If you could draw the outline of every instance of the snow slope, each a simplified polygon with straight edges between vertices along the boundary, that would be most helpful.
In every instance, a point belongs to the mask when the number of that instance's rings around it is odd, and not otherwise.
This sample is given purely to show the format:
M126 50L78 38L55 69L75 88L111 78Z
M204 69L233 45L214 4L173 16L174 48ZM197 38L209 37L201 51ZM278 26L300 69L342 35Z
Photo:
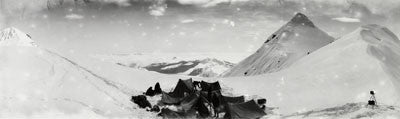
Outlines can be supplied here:
M369 98L369 91L374 90L377 94L377 99L381 104L392 105L399 105L399 83L400 79L399 75L400 67L400 42L398 38L386 28L378 25L366 25L326 46L303 58L296 62L289 68L273 73L247 77L219 78L223 85L234 88L234 92L241 94L256 95L267 98L269 106L275 107L279 107L278 113L286 114L304 111L317 108L331 107L352 102L366 102Z
M1 43L6 42L7 46L0 46L0 118L44 118L48 117L71 118L86 117L99 118L104 117L108 118L115 117L140 117L144 115L148 118L150 114L142 110L136 110L137 106L130 102L130 95L140 93L117 82L113 81L101 76L71 60L58 54L39 47L32 47L19 41L27 40L29 44L34 43L24 35L25 34L14 28L3 30L2 34L14 33L0 39Z
M334 38L330 36L318 28L303 14L297 13L287 24L283 26L277 31L270 36L265 42L256 52L245 59L229 71L224 74L225 77L238 76L246 76L257 75L265 73L269 73L279 71L288 67L301 58L326 45L334 41Z
M344 119L356 119L354 118L361 119L396 119L400 118L400 111L399 107L394 106L380 105L377 107L371 108L370 106L366 107L367 103L350 103L343 105L330 108L316 110L304 112L305 113L299 113L286 116L283 116L283 118L292 119L306 118L309 119L329 119L333 118Z

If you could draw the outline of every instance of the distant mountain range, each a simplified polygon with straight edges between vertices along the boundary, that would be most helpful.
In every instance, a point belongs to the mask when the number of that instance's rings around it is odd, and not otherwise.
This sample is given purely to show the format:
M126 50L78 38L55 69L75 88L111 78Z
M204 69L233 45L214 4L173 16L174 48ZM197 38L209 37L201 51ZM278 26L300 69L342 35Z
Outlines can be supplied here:
M218 76L228 70L234 66L234 64L227 61L222 61L217 59L211 58L205 58L207 59L189 60L184 60L173 62L158 62L152 63L148 65L141 65L138 63L122 64L124 63L117 63L118 65L147 70L165 74L179 74L192 76L209 77L213 77Z

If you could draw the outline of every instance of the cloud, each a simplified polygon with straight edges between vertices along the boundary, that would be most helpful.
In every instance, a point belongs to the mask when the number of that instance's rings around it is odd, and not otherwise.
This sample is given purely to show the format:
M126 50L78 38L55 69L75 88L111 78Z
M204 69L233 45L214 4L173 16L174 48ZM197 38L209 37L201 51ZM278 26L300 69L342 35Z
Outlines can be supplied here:
M85 18L84 17L84 16L77 14L72 14L74 13L70 14L69 14L65 16L66 19L73 20L77 20Z
M343 14L351 17L352 18L356 18L363 22L368 23L378 23L386 20L386 16L387 18L389 15L388 13L384 13L384 11L376 12L372 12L374 11L370 10L374 8L368 7L365 4L356 2L352 2L348 5L350 6L342 12L344 12Z
M153 2L153 3L149 8L150 12L149 10L150 15L155 16L163 16L166 11L167 7L167 3L166 5L165 0L160 0Z
M154 6L156 7L153 6L151 7L150 8L150 12L149 10L150 15L157 16L163 16L165 12L167 7L159 6Z
M5 22L4 17L0 11L0 30L4 28L5 26Z
M47 7L48 2L46 1L48 0L1 0L2 3L5 4L3 9L7 11L8 12L12 12L11 14L15 13L16 12L22 12L20 11L24 10L28 12L33 12L41 10Z
M248 0L177 0L180 4L187 5L196 5L204 7L212 7L217 5L221 3L230 3L243 2L250 1Z
M131 3L130 5L129 0L103 0L104 3L114 3L120 6L125 7L131 6Z
M181 23L191 23L195 21L196 20L190 19L184 19L186 20L182 20Z
M235 22L228 19L226 19L221 23L229 25L233 27L235 27Z
M332 18L332 20L343 22L348 22L352 23L356 22L360 22L360 20L355 18L343 17L338 17L336 18Z

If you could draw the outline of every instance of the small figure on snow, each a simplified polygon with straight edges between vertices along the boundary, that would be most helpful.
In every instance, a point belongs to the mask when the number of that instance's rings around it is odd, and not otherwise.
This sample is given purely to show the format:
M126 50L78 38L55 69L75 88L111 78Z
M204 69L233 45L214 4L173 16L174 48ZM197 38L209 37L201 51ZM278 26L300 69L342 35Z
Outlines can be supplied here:
M370 91L371 96L368 102L367 108L369 106L373 107L371 108L377 107L377 102L375 96L375 92L374 91Z

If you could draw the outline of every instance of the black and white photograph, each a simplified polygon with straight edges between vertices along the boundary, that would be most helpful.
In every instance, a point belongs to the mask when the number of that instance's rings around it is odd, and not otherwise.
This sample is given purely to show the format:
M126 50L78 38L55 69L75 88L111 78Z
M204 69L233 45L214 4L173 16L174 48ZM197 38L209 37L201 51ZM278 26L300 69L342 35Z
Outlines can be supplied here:
M400 119L400 33L400 0L0 0L0 119Z

